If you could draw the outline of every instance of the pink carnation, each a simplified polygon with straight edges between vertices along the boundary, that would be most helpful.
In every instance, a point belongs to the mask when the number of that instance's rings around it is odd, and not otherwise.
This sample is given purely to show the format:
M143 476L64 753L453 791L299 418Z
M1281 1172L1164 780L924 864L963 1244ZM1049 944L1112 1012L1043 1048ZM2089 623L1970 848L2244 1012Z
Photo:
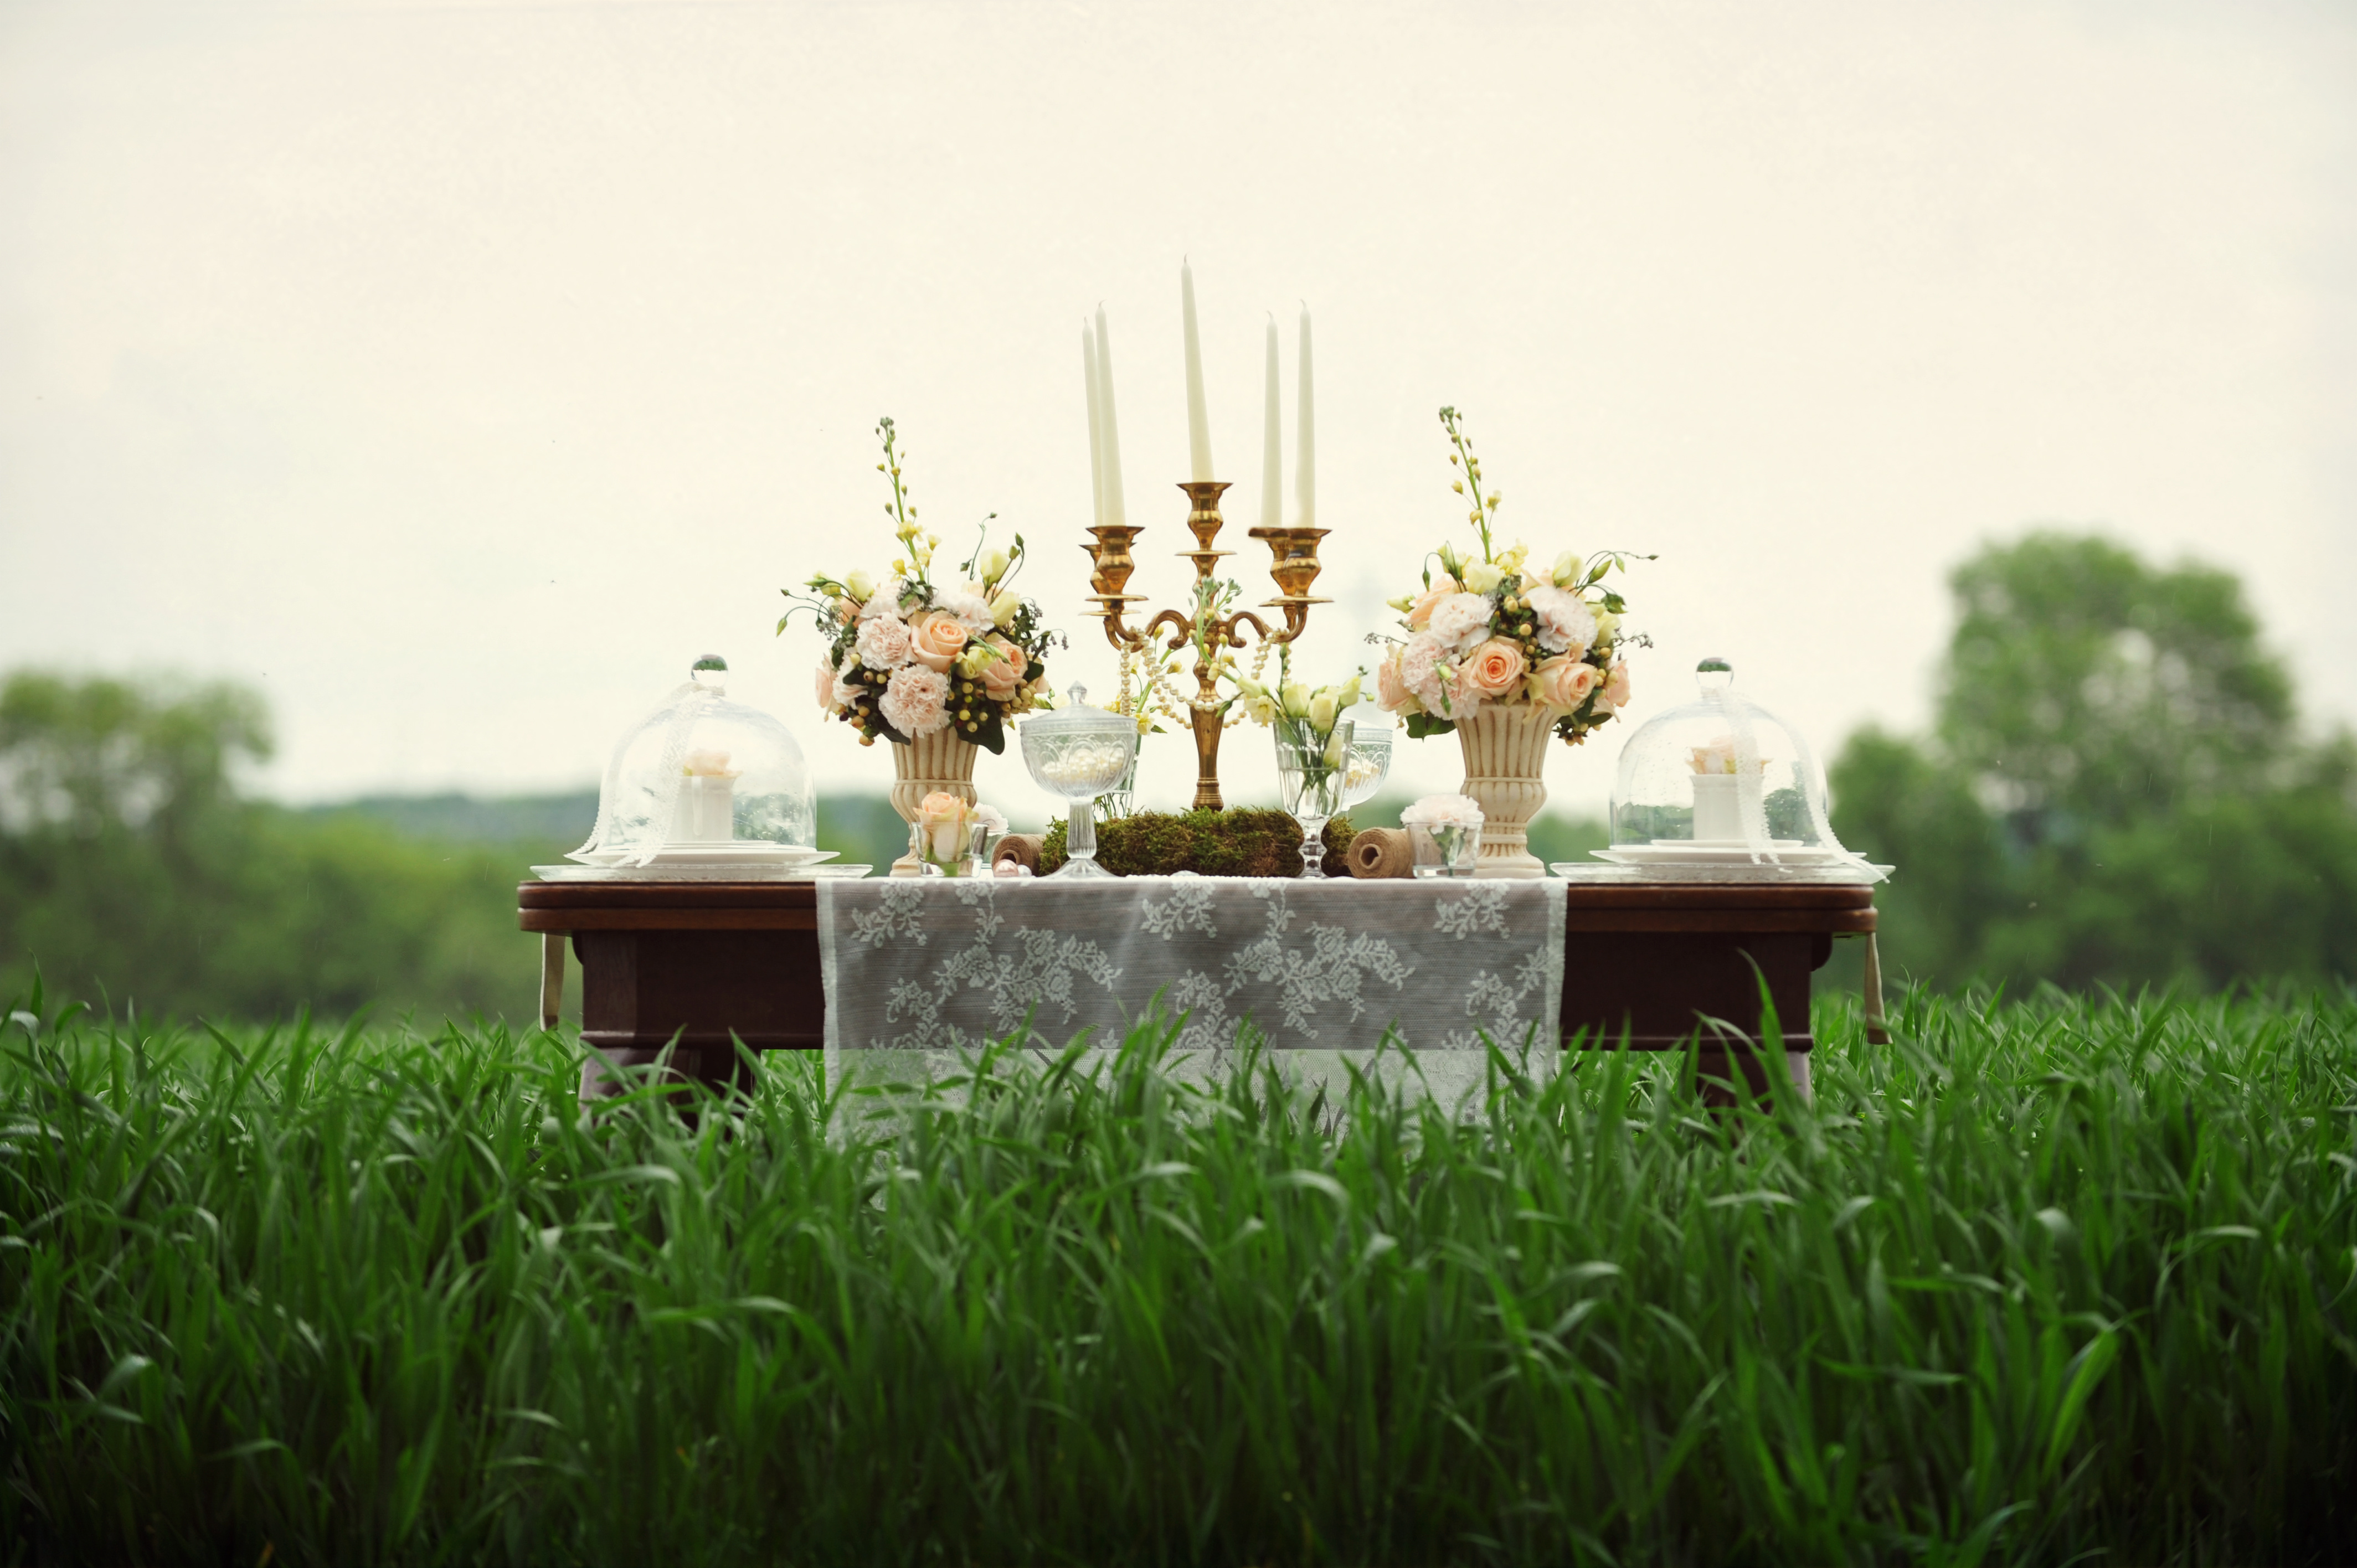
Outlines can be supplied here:
M1447 689L1448 672L1440 661L1443 645L1429 633L1418 633L1408 639L1401 655L1398 672L1401 684L1431 713L1446 713L1443 694Z
M896 616L886 615L862 620L856 635L856 647L860 661L869 669L890 671L912 661L915 652L913 640L908 626Z
M1543 649L1552 653L1562 653L1576 660L1583 659L1598 632L1592 610L1580 596L1552 585L1542 585L1528 588L1525 595L1534 618L1536 639Z
M936 732L950 723L947 706L951 685L946 675L920 665L908 665L892 672L879 705L883 718L902 735L913 739Z

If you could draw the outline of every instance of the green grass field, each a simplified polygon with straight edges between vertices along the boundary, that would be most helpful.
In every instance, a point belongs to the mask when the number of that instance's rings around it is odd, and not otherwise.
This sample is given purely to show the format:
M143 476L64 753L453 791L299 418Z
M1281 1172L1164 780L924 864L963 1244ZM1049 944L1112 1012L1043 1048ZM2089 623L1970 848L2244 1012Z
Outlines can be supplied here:
M1816 1107L1704 1113L1664 1062L1610 1056L1535 1083L1501 1059L1491 1103L1466 1120L1372 1095L1305 1106L1263 1076L1205 1097L1161 1077L1148 1031L1093 1079L991 1060L966 1098L867 1133L798 1060L735 1108L629 1104L586 1123L573 1103L577 1052L565 1038L499 1030L150 1036L24 1011L0 1033L0 1556L15 1562L258 1563L2184 1563L2346 1561L2357 1528L2357 1000L1974 1004L1915 995L1878 1047L1838 1004L1821 1013Z

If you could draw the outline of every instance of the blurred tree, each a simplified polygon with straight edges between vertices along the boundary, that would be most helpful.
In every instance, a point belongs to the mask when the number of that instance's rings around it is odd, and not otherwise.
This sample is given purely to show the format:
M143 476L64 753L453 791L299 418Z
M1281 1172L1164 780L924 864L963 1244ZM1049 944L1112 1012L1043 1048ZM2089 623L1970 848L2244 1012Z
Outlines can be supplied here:
M1934 737L1920 743L1868 728L1849 739L1833 770L1836 828L1847 843L1900 868L1884 896L1886 962L1925 978L2217 985L2239 979L2357 977L2357 750L2344 736L2319 748L2299 741L2288 675L2259 642L2257 624L2232 575L2191 563L2162 570L2103 540L2046 532L1981 551L1951 575L1960 619L1941 673Z
M58 991L164 1012L253 1019L279 1018L304 1005L339 1015L373 1002L441 1011L525 1011L536 970L535 940L514 929L512 889L524 865L548 846L447 844L414 841L358 816L314 818L238 798L235 767L270 755L267 720L259 696L234 686L89 680L21 671L0 684L0 994L20 992L37 963Z

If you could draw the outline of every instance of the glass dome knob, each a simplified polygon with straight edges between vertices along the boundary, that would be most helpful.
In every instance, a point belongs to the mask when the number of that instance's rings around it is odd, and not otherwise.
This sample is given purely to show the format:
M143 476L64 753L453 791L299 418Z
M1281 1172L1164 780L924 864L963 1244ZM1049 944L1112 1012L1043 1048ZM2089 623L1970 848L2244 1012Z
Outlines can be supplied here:
M691 678L698 687L717 694L726 693L727 667L724 658L716 654L707 654L694 661L691 669Z
M1724 691L1731 685L1733 678L1732 666L1728 660L1716 656L1703 659L1696 666L1696 683L1704 693L1710 693Z
M1070 703L1074 706L1084 705L1086 698L1086 689L1084 685L1076 682L1069 688Z

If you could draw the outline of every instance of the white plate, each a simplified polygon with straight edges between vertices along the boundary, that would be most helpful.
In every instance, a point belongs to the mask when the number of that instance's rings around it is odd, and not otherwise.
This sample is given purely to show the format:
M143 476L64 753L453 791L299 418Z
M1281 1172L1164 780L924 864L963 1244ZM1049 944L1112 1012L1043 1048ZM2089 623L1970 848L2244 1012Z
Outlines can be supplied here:
M739 866L770 865L794 867L812 865L835 857L841 852L756 841L718 841L710 843L678 843L667 844L656 853L647 865L708 865ZM621 850L576 852L566 857L589 866L616 867L635 857Z
M1619 882L1702 886L1749 884L1782 885L1870 885L1886 880L1892 868L1858 860L1796 865L1787 856L1781 865L1766 860L1755 865L1747 861L1715 864L1692 861L1627 864L1591 861L1553 863L1548 869L1559 879L1608 885Z
M1803 845L1797 841L1774 841L1755 847L1736 840L1707 843L1686 841L1656 841L1647 845L1628 845L1589 852L1597 858L1616 865L1640 865L1779 864L1795 866L1846 865L1858 858L1846 851Z
M537 878L545 882L810 881L823 878L856 878L870 875L874 866L865 864L842 864L793 865L700 862L641 867L571 865L537 865L531 868Z

